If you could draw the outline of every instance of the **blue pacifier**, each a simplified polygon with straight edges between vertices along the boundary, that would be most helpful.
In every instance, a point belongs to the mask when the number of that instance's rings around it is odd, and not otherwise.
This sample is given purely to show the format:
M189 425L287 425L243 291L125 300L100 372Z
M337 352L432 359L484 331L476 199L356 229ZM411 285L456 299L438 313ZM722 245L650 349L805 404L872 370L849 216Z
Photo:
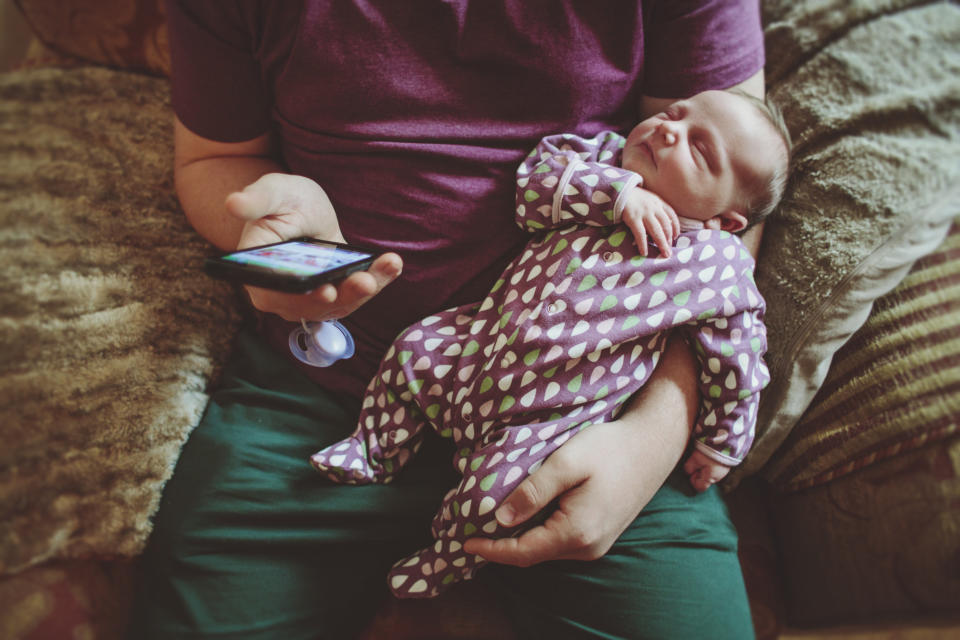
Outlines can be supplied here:
M288 342L290 350L297 359L309 365L317 367L328 367L338 360L350 358L355 353L355 343L350 333L342 324L335 320L308 323L301 318L301 326L291 331Z

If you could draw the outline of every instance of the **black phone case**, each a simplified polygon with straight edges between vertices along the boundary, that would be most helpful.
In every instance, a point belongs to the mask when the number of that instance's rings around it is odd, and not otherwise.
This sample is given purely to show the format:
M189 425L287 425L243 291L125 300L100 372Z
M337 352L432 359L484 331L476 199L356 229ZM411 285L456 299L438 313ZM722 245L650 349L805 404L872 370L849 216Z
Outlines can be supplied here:
M324 284L336 282L345 278L353 272L367 269L380 254L379 250L353 245L317 240L310 238L296 238L296 239L225 253L220 256L207 258L204 264L204 269L206 273L216 278L238 283L290 293L306 293ZM309 242L339 247L349 250L371 254L369 257L316 274L305 276L299 276L268 271L260 267L223 260L223 256L285 244L292 242Z

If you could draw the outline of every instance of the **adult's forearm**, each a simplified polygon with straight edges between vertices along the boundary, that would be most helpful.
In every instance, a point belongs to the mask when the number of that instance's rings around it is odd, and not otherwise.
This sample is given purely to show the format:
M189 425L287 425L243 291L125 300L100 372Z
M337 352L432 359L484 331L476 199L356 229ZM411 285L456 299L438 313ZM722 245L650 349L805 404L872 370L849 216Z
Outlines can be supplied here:
M270 159L261 157L228 156L198 159L176 167L176 189L180 202L189 221L197 231L215 245L226 250L236 249L244 222L227 213L224 203L228 194L241 190L267 173L281 171L281 167Z
M634 428L636 451L643 456L635 472L646 476L642 486L646 487L649 494L648 499L657 491L675 467L685 451L696 415L699 398L697 387L695 363L687 345L681 339L673 338L670 342L652 375L641 392L631 402L620 419Z
M266 134L250 140L236 143L225 143L203 138L187 127L176 117L174 123L174 163L176 190L182 207L189 221L200 234L222 249L236 249L244 223L239 219L226 213L225 200L229 194L243 189L265 174L283 170L272 154L273 148L271 136Z

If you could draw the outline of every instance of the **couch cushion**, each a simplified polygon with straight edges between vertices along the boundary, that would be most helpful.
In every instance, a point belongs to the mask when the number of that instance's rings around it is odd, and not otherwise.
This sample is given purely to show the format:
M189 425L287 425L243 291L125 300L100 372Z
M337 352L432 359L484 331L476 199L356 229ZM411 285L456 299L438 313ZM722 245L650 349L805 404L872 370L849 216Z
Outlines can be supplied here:
M768 57L767 76L771 96L781 105L795 141L795 180L777 214L767 223L756 279L768 302L769 354L772 382L762 395L756 445L732 480L758 470L782 444L822 384L834 354L865 321L875 299L894 288L916 260L938 246L960 208L960 52L960 7L952 3L855 1L799 2L792 0L764 0Z
M883 459L957 433L960 423L960 224L956 224L942 246L919 261L897 288L877 301L869 320L835 356L826 381L809 409L768 464L764 474L781 489L794 490L826 482Z

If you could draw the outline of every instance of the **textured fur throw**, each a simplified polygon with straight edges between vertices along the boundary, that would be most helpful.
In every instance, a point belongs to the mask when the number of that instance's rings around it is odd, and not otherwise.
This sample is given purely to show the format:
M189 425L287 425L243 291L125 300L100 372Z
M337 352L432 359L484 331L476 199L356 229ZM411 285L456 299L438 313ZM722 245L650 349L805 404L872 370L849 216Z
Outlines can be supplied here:
M172 183L171 121L166 80L100 69L16 71L0 78L0 392L0 573L13 571L53 556L136 554L144 544L163 484L169 476L183 442L205 408L207 386L227 354L238 322L233 290L204 276L199 267L209 247L189 226L177 204Z

